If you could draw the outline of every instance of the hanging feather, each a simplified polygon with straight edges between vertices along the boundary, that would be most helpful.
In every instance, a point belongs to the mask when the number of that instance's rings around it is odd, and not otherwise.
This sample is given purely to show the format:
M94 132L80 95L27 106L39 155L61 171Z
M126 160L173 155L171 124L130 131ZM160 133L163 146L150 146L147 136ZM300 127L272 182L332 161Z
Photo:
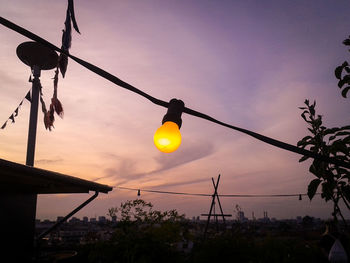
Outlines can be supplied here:
M51 127L53 127L53 122L51 118L50 117L50 113L48 110L44 115L44 121L45 127L47 130L48 128L50 132L51 131Z
M80 34L80 31L79 31L77 23L75 17L74 9L74 5L73 0L68 0L68 9L70 13L72 22L73 24L74 29Z
M53 126L54 120L54 110L52 104L50 106L50 110L45 113L44 116L44 121L45 127L47 130L48 128L50 132L52 127L53 128L54 128L54 124Z
M62 49L67 50L71 47L71 18L70 13L68 8L66 14L66 19L64 23L65 25L65 29L63 30L62 39Z
M66 55L62 53L61 53L59 57L59 62L58 60L59 65L59 68L63 78L65 77L65 75L67 68L68 63L68 59L67 55ZM67 52L68 54L68 51Z
M53 122L51 117L50 116L49 110L48 112L46 106L46 105L43 99L42 89L40 89L40 100L42 108L42 111L44 115L44 122L45 128L50 130L51 132L51 127L53 126Z
M51 100L51 102L53 106L55 112L62 118L63 118L64 114L63 108L61 103L58 99L58 98L53 97Z
M54 108L52 104L50 104L50 110L48 111L49 113L50 120L52 123L53 124L55 119L54 118L54 112L55 112Z
M68 53L71 46L71 19L69 10L69 6L67 9L66 15L66 19L64 23L65 25L65 29L63 30L62 39L62 44L61 49L67 52ZM61 52L58 63L59 64L59 68L63 78L64 78L67 69L68 61L68 56L62 53Z
M58 80L58 75L59 73L58 66L55 71L55 75L53 79L54 79L54 94L56 92L57 94Z
M45 103L42 97L43 96L40 96L40 100L42 107L42 111L45 115L46 114L47 110Z
M59 71L60 70L56 69L54 78L54 91L53 96L51 100L51 104L52 104L55 111L62 119L64 114L64 113L62 105L57 96L58 80L58 75Z

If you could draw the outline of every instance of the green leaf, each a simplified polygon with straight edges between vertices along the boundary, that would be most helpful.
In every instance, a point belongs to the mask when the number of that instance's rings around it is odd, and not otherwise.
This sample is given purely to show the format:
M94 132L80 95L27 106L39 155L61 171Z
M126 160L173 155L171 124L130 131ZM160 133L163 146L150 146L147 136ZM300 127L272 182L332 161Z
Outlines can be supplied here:
M312 138L312 137L308 135L309 136L305 136L302 140L298 141L297 145L298 147L301 146L305 146L309 144L311 144Z
M340 130L340 129L336 127L334 128L327 129L324 131L324 135L327 135L332 134Z
M315 114L315 110L313 105L311 105L309 109L310 110L310 114L314 116Z
M350 186L348 185L346 185L341 188L343 196L344 196L347 201L350 201Z
M341 88L344 86L342 85L349 84L350 84L350 75L347 75L342 78L344 79L340 79L338 83L338 87Z
M341 93L344 98L348 97L347 96L347 92L349 91L350 87L350 86L345 87L342 91L342 93Z
M325 200L326 202L332 199L333 192L331 183L325 182L323 182L322 185L322 196Z
M345 145L341 139L334 141L331 147L330 146L330 151L333 153L341 152L345 154L346 155L350 154L349 153L349 150L347 146Z
M345 39L343 42L344 45L350 46L350 39Z
M300 160L299 158L299 162L302 162L308 159L310 157L306 156L303 156Z
M315 164L312 164L309 168L309 172L310 172L316 176L316 177L321 178L321 173L320 175L316 168Z
M336 137L336 135L331 136L329 137L329 141L334 140Z
M343 141L346 145L347 144L350 143L350 136L348 136L344 138Z
M311 133L315 134L315 131L313 129L309 128L308 129Z
M342 72L344 68L343 66L338 66L335 70L335 77L340 80L342 75Z
M321 182L321 180L319 179L315 179L311 181L308 187L308 191L307 193L310 200L312 200L312 199L316 193L318 187Z
M339 136L350 135L350 131L341 131L337 133L336 132L335 136Z
M305 113L304 111L301 115L302 118L307 122L308 122L307 118L305 117Z

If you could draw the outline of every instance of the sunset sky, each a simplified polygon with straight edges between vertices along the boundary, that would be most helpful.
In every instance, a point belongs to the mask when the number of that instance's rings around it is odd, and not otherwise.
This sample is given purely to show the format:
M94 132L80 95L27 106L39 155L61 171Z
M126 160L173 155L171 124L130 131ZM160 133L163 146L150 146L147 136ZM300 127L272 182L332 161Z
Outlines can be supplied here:
M149 94L166 101L175 98L183 100L186 106L221 120L295 145L308 131L298 109L306 98L317 101L317 112L323 115L325 126L348 125L350 100L341 97L334 74L334 68L349 59L349 52L342 42L350 33L350 2L345 0L304 1L266 0L224 1L195 0L99 1L75 0L75 13L81 35L72 32L72 54L98 66ZM218 194L283 194L306 193L308 182L314 178L308 171L310 161L299 164L299 155L273 147L246 135L185 114L182 118L182 146L173 154L160 153L153 144L153 134L160 125L166 110L135 94L121 88L89 71L70 59L65 79L60 76L58 94L64 108L64 119L56 117L55 128L50 132L44 128L43 115L39 110L35 166L113 186L170 191L211 194L213 190L211 178L222 174ZM66 1L42 0L0 0L0 12L1 16L29 30L60 47L67 5ZM16 57L16 47L28 39L0 25L0 125L7 120L31 87L28 81L31 70ZM235 205L239 204L250 219L253 211L256 217L263 217L263 211L268 211L269 217L286 218L308 215L325 218L330 217L332 207L318 197L311 202L306 197L301 201L296 198L221 198L224 212L233 214ZM30 103L25 100L13 125L9 123L5 129L0 131L0 158L25 164ZM142 198L153 203L158 210L175 209L189 217L209 212L210 198L141 193ZM87 194L39 195L36 218L51 219L67 214L88 198ZM137 197L136 191L115 189L107 195L102 194L75 216L93 217L107 214L108 208ZM54 70L42 71L41 81L47 106L52 95Z

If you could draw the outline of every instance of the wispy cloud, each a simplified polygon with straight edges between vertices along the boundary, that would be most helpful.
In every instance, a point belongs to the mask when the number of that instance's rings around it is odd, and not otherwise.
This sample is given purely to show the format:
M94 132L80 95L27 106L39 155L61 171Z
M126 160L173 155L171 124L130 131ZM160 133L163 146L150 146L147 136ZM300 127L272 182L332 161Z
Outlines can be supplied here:
M156 169L146 172L135 172L137 160L132 160L125 158L114 156L120 164L119 164L118 168L109 168L105 170L105 175L100 178L97 178L97 180L104 178L115 178L119 186L120 185L152 175L167 171L176 167L184 165L189 163L206 157L214 153L214 148L213 144L209 143L198 142L187 146L184 145L182 149L170 155L160 154L154 158L158 167ZM199 182L203 179L186 182L180 182L174 183L174 185L189 184Z
M210 183L210 182L209 178L201 178L197 179L185 181L182 181L170 183L159 184L159 185L154 186L154 188L163 188L179 186L183 186L196 184L204 182L206 182Z
M61 158L57 158L55 159L40 159L35 161L36 163L43 164L54 164L63 162L63 159Z

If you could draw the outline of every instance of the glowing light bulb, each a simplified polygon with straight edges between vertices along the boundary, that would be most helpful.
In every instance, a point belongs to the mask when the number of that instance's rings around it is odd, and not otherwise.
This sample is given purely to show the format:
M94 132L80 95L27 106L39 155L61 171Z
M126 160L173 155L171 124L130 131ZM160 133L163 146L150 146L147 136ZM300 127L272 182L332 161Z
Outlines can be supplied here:
M171 121L167 121L159 128L158 128L154 135L154 143L157 148L162 152L166 153L170 153L176 150L177 150L181 143L181 134L179 128L179 126L175 123Z

